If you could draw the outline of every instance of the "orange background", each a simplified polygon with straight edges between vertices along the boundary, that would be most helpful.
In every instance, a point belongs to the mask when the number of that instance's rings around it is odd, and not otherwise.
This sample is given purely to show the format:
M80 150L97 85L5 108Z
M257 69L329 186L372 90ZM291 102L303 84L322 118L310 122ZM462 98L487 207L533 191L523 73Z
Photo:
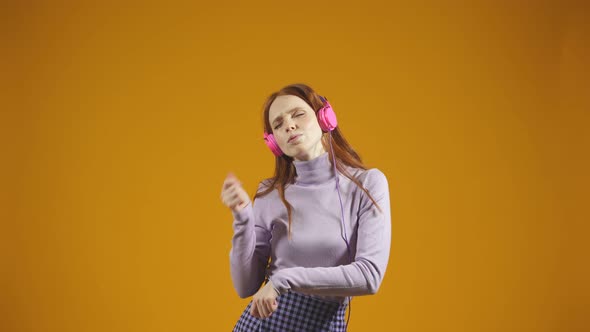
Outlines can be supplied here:
M16 1L2 6L2 109L1 113L2 180L0 237L0 331L230 331L248 301L239 299L231 285L228 262L232 217L219 198L222 181L229 170L235 172L252 194L259 180L272 174L273 158L262 142L261 105L268 94L289 83L306 82L331 100L344 133L369 166L380 168L390 179L393 234L390 265L378 295L354 299L350 331L580 331L588 329L589 288L588 245L589 150L590 14L583 2L546 1L424 2L410 5L386 1L211 2L103 3Z

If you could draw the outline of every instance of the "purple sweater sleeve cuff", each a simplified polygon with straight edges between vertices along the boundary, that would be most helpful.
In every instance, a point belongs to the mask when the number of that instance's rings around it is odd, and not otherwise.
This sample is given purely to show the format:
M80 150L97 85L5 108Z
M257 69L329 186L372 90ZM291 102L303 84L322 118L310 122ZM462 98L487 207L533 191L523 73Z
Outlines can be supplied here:
M280 272L280 271L275 273L269 278L272 283L275 290L279 295L287 293L290 289L290 287L288 283L285 278L283 278Z
M235 224L240 224L240 225L245 223L249 220L252 215L253 211L251 202L249 202L246 206L239 211L238 212L234 211L232 211L232 212L234 219Z

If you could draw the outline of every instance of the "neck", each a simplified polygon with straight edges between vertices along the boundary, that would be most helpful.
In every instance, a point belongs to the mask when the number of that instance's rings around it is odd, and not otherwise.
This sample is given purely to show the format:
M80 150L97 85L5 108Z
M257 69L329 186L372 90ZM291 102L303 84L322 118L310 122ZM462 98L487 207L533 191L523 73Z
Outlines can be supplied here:
M294 160L293 163L297 171L296 183L302 185L311 185L320 184L329 181L334 178L333 168L329 158L329 155L326 151L313 159L307 160Z

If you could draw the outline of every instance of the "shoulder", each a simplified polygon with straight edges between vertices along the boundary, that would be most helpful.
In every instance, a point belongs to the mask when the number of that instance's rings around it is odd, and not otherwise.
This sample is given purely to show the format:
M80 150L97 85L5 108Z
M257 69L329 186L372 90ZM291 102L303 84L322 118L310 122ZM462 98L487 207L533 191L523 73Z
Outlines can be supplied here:
M272 179L271 178L268 178L261 180L258 185L257 190L256 192L258 193L263 192L267 190L271 187L272 183Z
M376 168L371 168L369 169L355 169L351 173L359 182L370 194L373 198L378 199L384 197L389 196L389 185L387 177L380 169ZM359 190L360 195L363 197L367 196L367 193L363 190Z
M369 186L373 186L383 184L388 185L388 180L386 176L380 169L376 168L372 168L364 170L362 169L353 168L350 172L356 178L364 185Z
M360 182L367 192L361 189L361 206L364 208L370 208L373 204L371 203L376 203L380 212L382 208L388 209L389 204L390 192L388 180L385 174L379 169L375 168L371 168L366 170L362 170L357 178Z
M279 197L278 196L278 192L275 188L271 189L270 190L272 183L272 179L271 178L267 178L260 181L257 187L256 193L255 195L257 196L256 201L260 200L262 201L271 199L275 196Z

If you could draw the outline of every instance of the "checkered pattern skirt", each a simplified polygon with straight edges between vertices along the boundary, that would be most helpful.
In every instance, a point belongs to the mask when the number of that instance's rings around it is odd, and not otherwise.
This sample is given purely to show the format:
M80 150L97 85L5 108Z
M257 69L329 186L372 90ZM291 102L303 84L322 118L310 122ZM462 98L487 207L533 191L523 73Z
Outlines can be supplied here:
M329 302L307 295L295 292L291 292L281 295L277 298L278 306L277 310L271 314L269 318L263 319L255 318L250 313L251 301L234 327L233 332L255 332L259 331L272 332L276 331L311 332L346 331L345 313L347 304L334 302Z

